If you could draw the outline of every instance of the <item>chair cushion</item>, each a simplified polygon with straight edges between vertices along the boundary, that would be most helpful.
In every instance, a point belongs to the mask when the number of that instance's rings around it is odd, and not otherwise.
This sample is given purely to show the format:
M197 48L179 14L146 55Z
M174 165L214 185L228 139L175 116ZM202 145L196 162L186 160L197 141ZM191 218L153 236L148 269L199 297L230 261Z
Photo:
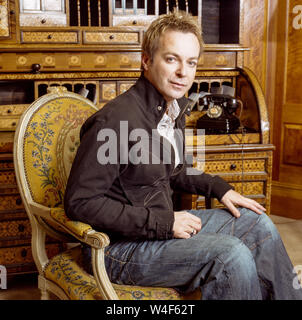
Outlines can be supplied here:
M93 276L90 275L83 270L81 266L81 259L82 255L80 246L77 246L59 254L52 258L45 268L44 273L45 278L57 284L68 296L71 300L91 300L102 299ZM200 290L196 290L192 294L184 296L180 294L175 290L171 288L147 287L112 284L120 300L167 300L200 299Z

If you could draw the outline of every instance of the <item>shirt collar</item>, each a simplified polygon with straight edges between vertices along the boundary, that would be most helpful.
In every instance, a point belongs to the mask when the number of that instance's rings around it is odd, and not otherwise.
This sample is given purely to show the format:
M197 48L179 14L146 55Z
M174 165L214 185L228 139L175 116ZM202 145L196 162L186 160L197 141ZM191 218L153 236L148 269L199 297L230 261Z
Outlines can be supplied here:
M167 107L167 103L162 95L144 75L143 73L142 73L135 86L138 92L141 99L143 99L144 104L148 109L150 111L159 119L161 119L166 111ZM188 99L185 97L176 100L179 107L179 114L187 105ZM189 114L185 108L184 113Z

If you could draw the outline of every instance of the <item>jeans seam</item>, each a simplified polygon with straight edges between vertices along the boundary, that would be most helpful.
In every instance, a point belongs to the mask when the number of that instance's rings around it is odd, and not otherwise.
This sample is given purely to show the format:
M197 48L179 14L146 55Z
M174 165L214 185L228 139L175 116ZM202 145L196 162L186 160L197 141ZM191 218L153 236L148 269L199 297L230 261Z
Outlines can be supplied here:
M217 259L223 266L223 271L225 274L228 282L228 286L229 286L232 296L233 298L234 296L233 291L230 280L229 281L229 276L227 271L226 270L225 265L222 260L219 259L218 256L214 259Z
M259 221L259 217L250 227L246 232L240 239L243 241L247 236L249 233L258 222Z
M253 250L265 241L273 237L272 236L271 234L269 235L265 238L255 243L252 243L254 244L250 247L248 248L252 251Z

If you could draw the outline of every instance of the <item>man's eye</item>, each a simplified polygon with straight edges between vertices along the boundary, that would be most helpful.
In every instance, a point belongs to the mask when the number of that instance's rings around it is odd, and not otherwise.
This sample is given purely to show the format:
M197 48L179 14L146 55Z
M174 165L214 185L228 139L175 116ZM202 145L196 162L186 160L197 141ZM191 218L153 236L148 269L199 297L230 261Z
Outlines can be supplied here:
M167 57L167 61L170 62L176 61L175 60L175 58L173 57Z
M193 61L189 61L189 66L195 67L197 64L197 62Z

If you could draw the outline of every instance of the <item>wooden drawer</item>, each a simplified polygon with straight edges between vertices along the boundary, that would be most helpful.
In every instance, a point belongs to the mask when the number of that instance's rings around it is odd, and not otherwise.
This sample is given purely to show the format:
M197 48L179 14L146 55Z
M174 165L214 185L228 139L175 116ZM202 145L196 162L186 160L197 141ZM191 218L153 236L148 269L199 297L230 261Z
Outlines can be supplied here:
M17 210L24 209L24 208L21 197L19 194L11 194L13 195L5 194L0 194L0 212L3 211L14 210L12 211Z
M198 61L198 69L231 69L236 68L236 53L234 52L205 52L205 53L201 55Z
M203 161L197 161L197 169L204 169L205 172L208 173L217 175L229 173L246 173L250 172L265 173L266 163L266 159L240 160L235 159L233 160L229 160L207 161L209 160Z
M138 31L128 32L121 32L115 31L111 32L99 31L92 32L94 31L83 31L83 40L84 44L123 44L127 45L132 44L139 44L140 42L140 38L139 33Z
M0 116L6 116L4 117L11 116L22 115L22 114L26 109L29 105L30 104L20 104L16 105L1 105L0 110Z
M0 221L0 241L6 241L10 240L23 239L25 238L30 239L31 237L31 227L30 223L28 219L21 219L23 220L4 221Z
M7 269L8 274L12 274L26 272L32 272L36 271L36 269L32 255L31 247L29 244L28 246L24 246L10 247L0 248L0 265L4 265ZM46 245L47 256L52 257L62 251L62 244L54 243Z
M21 31L21 42L24 43L73 43L78 43L79 41L79 35L77 31L62 32L50 31Z
M15 131L17 125L19 120L19 117L9 117L5 118L1 118L0 121L0 131Z
M3 185L17 185L15 174L15 172L13 171L0 171L0 184Z
M45 12L41 13L20 13L19 19L20 21L20 26L24 27L26 26L33 27L31 26L44 27L48 27L52 26L56 27L61 26L66 26L67 24L66 18L66 14L63 14L57 11L55 15L50 13Z

